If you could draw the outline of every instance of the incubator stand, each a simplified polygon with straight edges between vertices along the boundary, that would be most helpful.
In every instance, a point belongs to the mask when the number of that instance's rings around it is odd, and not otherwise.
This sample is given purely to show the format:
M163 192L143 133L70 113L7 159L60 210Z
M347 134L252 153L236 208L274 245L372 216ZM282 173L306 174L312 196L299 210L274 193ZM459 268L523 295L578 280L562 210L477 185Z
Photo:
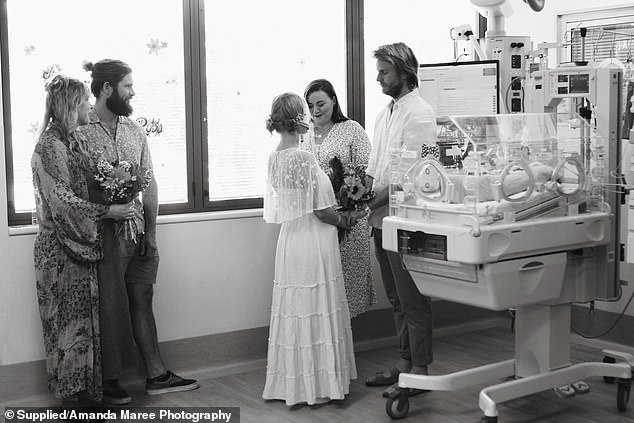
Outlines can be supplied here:
M429 296L493 310L516 309L515 338L515 358L443 376L400 374L399 387L433 390L454 390L511 376L511 380L485 388L480 393L480 407L484 412L483 421L498 421L496 404L596 376L618 378L617 407L623 412L629 398L631 371L629 364L595 363L570 364L570 334L571 303L593 301L605 288L608 277L617 265L611 244L619 239L612 229L614 216L608 201L608 150L600 136L579 115L537 113L482 116L456 116L443 119L439 124L438 151L423 158L416 152L429 150L410 144L393 146L390 163L390 215L383 220L383 248L401 253L403 265L411 274L420 292ZM399 397L387 400L386 410L392 418L403 418L408 410L407 389L402 389Z

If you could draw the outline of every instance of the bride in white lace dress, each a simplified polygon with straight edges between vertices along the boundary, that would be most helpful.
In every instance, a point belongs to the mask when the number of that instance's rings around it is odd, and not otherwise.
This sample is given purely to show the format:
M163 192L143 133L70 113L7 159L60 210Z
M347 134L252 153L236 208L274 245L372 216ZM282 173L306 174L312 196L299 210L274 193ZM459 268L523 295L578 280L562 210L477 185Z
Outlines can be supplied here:
M264 218L268 223L282 223L277 245L267 361L266 382L262 398L284 400L288 406L300 403L315 404L343 398L349 391L350 380L357 377L354 356L349 312L345 294L336 226L347 227L360 216L343 216L332 209L336 202L329 179L319 166L313 154L299 149L299 135L307 131L306 107L303 99L294 93L285 93L275 98L267 125L269 132L277 131L281 137L279 145L269 158L264 205Z

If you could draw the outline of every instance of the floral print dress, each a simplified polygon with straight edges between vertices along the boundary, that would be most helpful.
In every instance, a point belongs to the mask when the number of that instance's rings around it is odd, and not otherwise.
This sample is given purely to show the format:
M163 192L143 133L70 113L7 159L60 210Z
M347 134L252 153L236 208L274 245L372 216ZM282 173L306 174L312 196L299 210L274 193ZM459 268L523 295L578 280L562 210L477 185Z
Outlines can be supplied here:
M366 311L368 307L376 303L376 293L372 279L370 255L370 229L365 216L348 234L340 246L340 250L344 279L345 290L351 317L354 317ZM366 166L370 155L371 145L368 137L361 125L351 119L346 121L335 123L321 143L316 142L314 131L312 127L304 138L301 148L311 152L315 155L322 170L327 171L329 167L329 161L336 155L344 166L351 164Z
M102 398L102 377L99 314L99 296L97 276L97 261L102 259L102 253L100 229L101 219L108 211L107 206L89 202L85 166L82 166L81 154L72 150L67 141L61 139L57 131L49 129L41 136L32 156L32 168L38 224L38 232L34 245L34 260L38 302L44 337L49 388L57 398L67 398L83 390L96 399Z

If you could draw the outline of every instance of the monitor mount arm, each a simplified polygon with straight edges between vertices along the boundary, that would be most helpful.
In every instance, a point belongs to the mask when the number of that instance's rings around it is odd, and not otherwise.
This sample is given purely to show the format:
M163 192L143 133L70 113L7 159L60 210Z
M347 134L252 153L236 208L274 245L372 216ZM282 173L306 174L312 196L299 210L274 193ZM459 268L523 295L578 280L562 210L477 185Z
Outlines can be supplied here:
M488 58L486 54L478 42L473 32L472 26L468 24L464 24L450 29L450 35L451 39L456 40L470 40L471 44L475 50L480 60L487 60Z

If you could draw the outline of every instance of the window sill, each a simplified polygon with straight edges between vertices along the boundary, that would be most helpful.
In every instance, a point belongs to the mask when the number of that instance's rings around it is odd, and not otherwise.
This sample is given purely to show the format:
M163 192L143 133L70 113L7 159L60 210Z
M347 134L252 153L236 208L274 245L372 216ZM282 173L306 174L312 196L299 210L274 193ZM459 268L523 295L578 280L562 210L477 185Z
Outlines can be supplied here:
M185 223L208 221L236 219L262 217L263 213L263 208L255 209L233 210L211 212L191 213L168 215L162 215L158 217L157 224L160 225L166 224ZM30 235L37 233L37 225L24 225L9 227L8 231L10 236Z

